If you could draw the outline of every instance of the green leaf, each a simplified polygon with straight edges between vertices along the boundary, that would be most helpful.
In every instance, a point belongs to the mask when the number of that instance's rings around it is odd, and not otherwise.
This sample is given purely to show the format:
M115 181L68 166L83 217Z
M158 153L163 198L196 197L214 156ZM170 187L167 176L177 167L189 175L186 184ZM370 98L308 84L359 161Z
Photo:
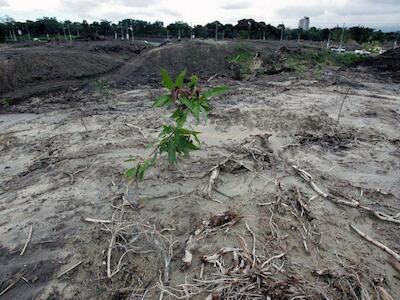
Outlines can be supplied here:
M178 109L171 115L171 119L172 118L176 121L178 129L179 128L183 126L183 125L186 121L187 117L187 113L186 111L182 111Z
M203 96L206 98L214 97L225 93L229 91L230 90L229 86L220 86L218 87L212 88L203 93Z
M186 69L184 69L184 70L180 72L180 73L177 77L175 83L175 87L177 87L182 88L184 85L184 80L186 73Z
M196 120L199 120L200 114L200 105L199 101L194 101L193 104L193 109L191 111Z
M175 87L173 82L170 77L166 69L162 68L161 69L161 73L163 82L163 86L168 89L171 90Z
M189 140L190 141L186 141L186 147L190 150L197 150L201 149L199 147L195 145Z
M191 112L193 109L192 101L191 101L186 97L180 97L179 99L181 103L185 105Z
M199 146L200 144L201 146L201 143L199 139L198 138L197 134L198 133L194 134L193 135L195 139Z
M151 142L153 143L149 143L145 148L147 150L154 147L155 146L155 142Z
M200 132L199 132L191 130L184 128L180 128L177 130L179 134L186 135L196 135L202 133Z
M176 145L174 141L173 140L169 140L168 145L168 160L171 165L175 164L176 162Z
M192 75L191 78L191 80L189 84L189 87L192 88L196 87L199 80L199 79L196 75Z
M205 108L203 107L205 106L200 106L200 108L201 118L205 121L207 121L207 112Z
M167 135L173 132L175 129L174 127L166 125L163 125L163 129L161 133L160 132L160 137L164 135Z
M137 167L133 167L135 168L131 168L126 171L126 177L129 177L127 178L132 179L136 177L137 171Z
M172 102L172 97L169 95L162 95L158 97L153 104L153 107L161 107L167 104L173 103Z
M144 161L143 164L138 167L137 175L136 176L139 180L143 180L145 172L153 165L154 161L153 159L148 159Z
M178 100L180 100L180 102L186 106L195 118L197 120L199 120L200 108L200 104L198 100L194 101L192 101L185 97L182 97Z

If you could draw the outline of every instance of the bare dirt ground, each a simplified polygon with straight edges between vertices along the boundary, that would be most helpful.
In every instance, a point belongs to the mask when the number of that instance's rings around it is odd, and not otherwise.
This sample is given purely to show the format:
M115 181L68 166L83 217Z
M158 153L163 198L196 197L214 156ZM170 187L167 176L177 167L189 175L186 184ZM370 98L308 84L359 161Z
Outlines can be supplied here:
M106 92L81 90L50 96L30 97L0 117L0 299L161 299L214 299L387 299L400 297L400 267L393 257L358 234L352 226L400 254L400 109L399 85L363 77L349 71L333 77L327 73L323 80L307 80L293 73L258 77L251 81L237 81L218 76L202 85L228 84L233 88L230 93L212 101L213 109L207 124L191 122L192 127L202 132L202 149L182 158L175 168L161 158L139 186L127 184L124 173L133 164L127 159L144 157L147 152L146 146L156 138L161 125L168 121L168 110L151 108L152 100L163 90L149 86L130 89L110 89ZM218 175L209 195L204 193L212 173ZM344 107L337 121L341 103Z
M0 45L0 97L11 100L15 99L17 100L26 98L35 95L72 87L81 87L88 84L88 82L96 76L102 74L115 70L123 65L126 59L130 59L135 56L148 47L148 45L138 42L134 42L124 43L120 41L105 41L101 42L84 42L64 43L52 42L46 43L38 42L10 44L4 44Z

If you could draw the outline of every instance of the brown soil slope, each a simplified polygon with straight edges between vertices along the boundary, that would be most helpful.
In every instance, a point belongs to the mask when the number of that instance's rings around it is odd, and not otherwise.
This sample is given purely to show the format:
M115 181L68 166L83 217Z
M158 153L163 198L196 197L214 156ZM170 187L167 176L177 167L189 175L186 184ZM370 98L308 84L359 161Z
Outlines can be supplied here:
M363 67L370 73L377 75L377 76L385 79L390 78L396 83L400 83L400 48L395 48L397 49L390 50L378 56L369 58L360 62L354 64L354 66L358 66Z
M26 43L10 46L3 46L0 52L0 94L25 89L37 88L37 85L41 85L44 90L56 81L60 82L91 77L108 72L122 65L124 60L123 59L140 53L144 46L130 43L112 43L108 42L92 43L86 43L78 42L76 43L66 43L62 44L56 43L40 44Z
M158 85L160 81L160 68L164 68L171 72L174 77L179 71L186 68L188 74L195 74L204 80L216 75L220 77L236 78L236 71L231 62L232 58L242 53L252 57L248 61L249 72L254 73L267 73L281 58L282 48L285 53L299 50L299 43L287 42L281 43L277 41L270 41L266 42L260 41L222 41L217 42L209 40L197 40L195 41L186 41L170 43L164 46L153 49L139 56L125 65L115 73L106 76L106 78L113 86L120 87L133 87L143 85Z

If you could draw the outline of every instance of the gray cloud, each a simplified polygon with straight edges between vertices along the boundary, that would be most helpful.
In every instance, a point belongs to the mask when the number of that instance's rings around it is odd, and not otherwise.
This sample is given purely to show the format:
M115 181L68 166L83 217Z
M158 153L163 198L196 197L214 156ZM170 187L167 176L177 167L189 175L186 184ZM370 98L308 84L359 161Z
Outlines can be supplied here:
M62 6L62 10L72 12L77 14L81 16L84 15L90 15L90 11L99 6L99 2L95 0L62 0L60 4Z
M250 8L252 6L251 3L252 2L241 1L240 2L232 3L228 3L221 6L220 7L227 10L237 10Z
M118 2L124 5L124 6L131 7L147 7L151 5L155 4L160 1L154 0L119 0Z
M4 0L0 0L0 7L7 7L10 5Z
M156 10L158 11L156 12L160 12L163 15L171 16L174 17L178 17L182 15L177 11L166 8L161 8Z
M343 6L338 7L332 11L336 13L336 14L346 16L376 15L383 14L396 14L400 12L400 6L398 0L385 0L379 1L378 5L374 0L355 0Z
M316 17L320 16L325 13L323 12L325 11L323 7L319 7L313 6L314 7L306 6L288 6L277 10L278 14L284 18L302 18L303 16Z
M156 16L154 14L154 13L147 11L134 11L136 12L130 11L114 11L110 12L107 12L107 14L102 15L102 19L110 20L115 21L120 21L120 20L129 18L146 20L147 18Z

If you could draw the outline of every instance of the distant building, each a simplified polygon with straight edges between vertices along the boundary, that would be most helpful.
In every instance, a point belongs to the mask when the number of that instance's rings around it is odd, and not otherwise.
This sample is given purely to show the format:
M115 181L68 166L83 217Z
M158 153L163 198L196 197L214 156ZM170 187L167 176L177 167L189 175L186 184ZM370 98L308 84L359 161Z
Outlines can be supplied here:
M305 16L305 17L299 20L299 29L303 29L305 31L309 30L310 18Z

